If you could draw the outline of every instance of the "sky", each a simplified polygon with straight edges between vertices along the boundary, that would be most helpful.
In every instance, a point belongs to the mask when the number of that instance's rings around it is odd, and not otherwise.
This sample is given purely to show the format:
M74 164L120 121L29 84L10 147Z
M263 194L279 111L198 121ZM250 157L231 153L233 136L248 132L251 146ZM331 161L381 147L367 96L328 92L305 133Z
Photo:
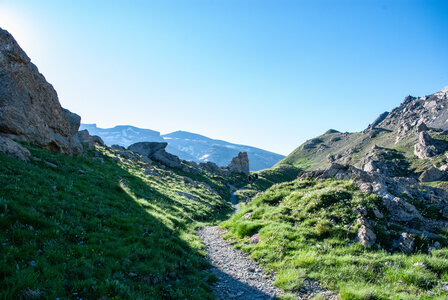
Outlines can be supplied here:
M434 93L448 85L448 1L417 1L409 0L379 1L324 1L200 0L122 1L0 0L0 27L9 31L57 91L62 105L81 116L83 123L94 123L103 128L118 125L132 125L167 133L178 130L188 131L235 143L249 145L286 155L304 142L332 128L344 132L362 131L380 114L399 105L407 95L422 96Z

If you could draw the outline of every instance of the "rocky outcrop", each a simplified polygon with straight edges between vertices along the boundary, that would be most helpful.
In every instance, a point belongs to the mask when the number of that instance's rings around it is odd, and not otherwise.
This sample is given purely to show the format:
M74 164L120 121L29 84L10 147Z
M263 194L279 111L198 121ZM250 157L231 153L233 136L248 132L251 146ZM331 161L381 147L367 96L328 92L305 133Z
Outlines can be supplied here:
M95 147L96 143L97 144L101 146L104 146L104 143L102 139L98 136L91 136L88 131L89 130L80 130L82 131L78 131L75 135L75 138L83 147L91 149Z
M13 38L7 31L0 29L0 132L5 137L20 141L24 141L37 146L59 152L70 154L79 153L82 148L74 138L74 134L78 131L81 117L61 107L57 94L53 87L49 84L30 59Z
M312 149L315 148L315 147L323 142L322 140L318 138L313 138L315 139L312 139L308 141L303 145L302 149L304 150L308 149Z
M361 161L360 166L364 171L369 172L378 172L384 175L391 177L400 177L413 175L412 171L409 168L409 164L404 156L399 152L395 150L381 147L374 145L371 150L367 153Z
M420 181L423 182L428 182L437 181L441 180L445 178L446 173L434 167L431 168L423 172L419 178Z
M358 220L361 224L361 226L358 231L357 235L359 240L361 244L365 246L370 247L374 245L376 241L376 235L373 230L373 228L370 222L363 217L362 217Z
M407 253L413 249L412 238L409 234L398 236L396 234L409 233L427 237L433 239L437 238L441 228L448 228L448 222L436 214L430 215L424 215L419 211L418 207L426 209L430 208L435 211L439 211L446 219L445 214L448 216L448 193L440 189L428 187L429 186L422 187L416 179L404 177L390 177L382 173L380 169L374 168L370 171L362 170L350 165L344 165L333 162L330 166L325 169L306 172L301 175L302 179L310 177L319 179L332 178L342 180L353 180L358 187L364 192L376 194L382 198L382 207L388 213L384 215L379 211L373 211L374 218L387 220L388 226L397 225L403 229L402 233L393 233L395 229L387 229L391 234L396 236L395 249ZM358 238L361 243L368 246L373 244L376 236L375 229L373 225L374 221L364 219L365 214L361 214L361 226L358 232ZM411 203L405 200L413 201Z
M383 113L379 116L375 120L371 125L370 124L368 129L373 129L381 123L389 114L390 113L386 111L386 112Z
M419 133L418 143L414 146L414 153L418 158L423 159L431 158L440 153L440 151L436 146L434 141L430 135L425 131L423 131Z
M429 127L439 129L448 130L448 110L445 109L448 107L448 87L444 87L441 91L428 96L419 97L407 96L401 105L390 112L388 116L377 126L383 128L391 130L395 130L404 124L407 123L414 127L420 122L424 122Z
M246 152L240 152L236 157L232 158L232 159L230 163L227 167L227 168L230 172L239 173L243 173L247 175L249 175L250 174L249 169L249 161L248 156Z
M165 142L161 143L155 142L140 142L130 145L128 148L128 150L138 153L150 159L172 168L181 168L181 160L176 156L169 153L164 150L168 144Z

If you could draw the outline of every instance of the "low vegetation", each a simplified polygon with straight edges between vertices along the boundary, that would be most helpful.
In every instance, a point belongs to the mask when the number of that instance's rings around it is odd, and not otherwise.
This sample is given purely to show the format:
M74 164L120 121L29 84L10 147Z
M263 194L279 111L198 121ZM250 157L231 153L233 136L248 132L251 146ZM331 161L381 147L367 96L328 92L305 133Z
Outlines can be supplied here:
M114 154L103 148L92 151L81 157L70 157L27 146L34 158L28 163L0 154L0 299L68 299L129 299L172 298L207 299L212 298L207 277L201 272L206 266L200 241L195 233L195 228L203 222L214 222L230 213L231 209L227 201L229 194L228 189L220 179L205 173L187 176L180 171L166 170L156 167L147 175L141 165L125 159L118 161Z
M257 174L258 179L251 183L244 186L244 188L237 191L236 193L239 202L247 202L258 193L265 190L269 188L273 185L278 183L287 182L296 179L301 169L288 165L281 165L274 168L262 170L256 172L252 172L252 175Z
M448 249L443 247L439 250L422 248L415 254L391 253L386 250L392 239L385 232L377 231L377 243L371 248L366 248L356 240L359 225L357 211L358 207L364 207L371 219L375 208L385 215L387 214L378 196L361 192L351 181L323 180L305 179L275 185L258 195L229 220L221 224L229 230L227 238L239 248L249 253L251 257L276 273L276 285L289 293L283 297L293 299L294 292L300 290L305 279L318 280L324 288L339 291L339 296L343 299L446 299L448 295ZM255 234L258 238L252 239Z

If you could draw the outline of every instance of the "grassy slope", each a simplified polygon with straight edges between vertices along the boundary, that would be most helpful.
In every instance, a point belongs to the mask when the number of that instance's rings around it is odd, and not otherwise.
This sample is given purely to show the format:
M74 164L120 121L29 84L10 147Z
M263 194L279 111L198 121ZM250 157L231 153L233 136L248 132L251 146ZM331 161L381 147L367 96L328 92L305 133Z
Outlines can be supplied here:
M358 164L360 158L364 157L371 149L375 145L382 147L395 149L400 151L406 156L413 157L413 146L416 142L416 138L401 141L395 145L395 134L387 131L379 131L373 136L369 133L340 133L334 132L326 133L318 137L322 142L318 144L313 148L307 149L303 149L309 140L295 150L278 164L287 164L296 166L306 170L312 170L321 168L325 168L328 164L327 157L329 154L333 155L342 154L349 149L353 149L356 151L352 156L350 163L354 165Z
M427 253L422 252L411 255L389 253L382 249L387 249L392 239L384 232L379 229L387 224L377 218L378 245L369 250L354 240L359 226L354 209L359 205L365 206L371 219L374 205L386 214L379 197L362 193L349 181L326 180L322 181L306 180L297 180L274 186L257 196L229 220L223 223L223 227L229 229L228 238L262 264L277 272L276 285L287 291L294 292L300 288L305 278L318 279L325 288L339 291L339 296L343 299L447 299L448 293L442 286L448 284L448 249L444 248ZM251 236L259 233L259 243L251 244ZM423 262L426 266L413 265L418 262ZM446 239L441 244L447 246Z
M252 174L257 174L259 179L251 184L247 184L244 188L237 191L236 194L239 202L247 202L258 193L267 189L273 185L278 183L291 181L297 177L301 169L292 166L286 165L282 165L276 167L255 172L252 172Z
M187 183L182 174L171 171L164 176L146 176L141 167L129 161L118 164L108 157L112 155L103 149L99 156L104 157L104 163L92 159L93 151L82 157L70 157L30 147L31 154L39 159L26 163L0 154L0 299L37 298L53 299L57 298L120 299L174 298L205 299L211 298L208 284L201 272L205 266L201 244L194 232L196 226L204 221L213 221L231 211L227 201L229 193L220 181L206 175L197 175L192 179L204 181L218 193L214 193L202 185ZM185 192L198 197L193 201L177 192ZM56 164L57 168L49 166L45 161Z
M431 159L420 159L415 156L414 151L414 146L417 141L417 136L407 138L395 143L396 133L385 131L380 131L372 137L369 132L365 133L348 133L328 132L316 138L322 141L314 147L309 149L304 149L304 145L308 144L311 141L308 141L296 149L284 159L276 165L286 164L298 167L304 170L312 170L326 168L329 164L327 157L329 154L334 155L341 154L350 149L356 150L352 155L349 163L358 167L363 167L359 164L364 156L371 150L374 145L398 151L398 155L403 158L404 165L409 166L410 173L416 173L417 175L434 166L438 167L448 163L448 157L443 154L437 156ZM448 143L448 135L432 134L433 138L437 139L442 143ZM448 191L448 185L435 183L424 183L429 185L442 188Z

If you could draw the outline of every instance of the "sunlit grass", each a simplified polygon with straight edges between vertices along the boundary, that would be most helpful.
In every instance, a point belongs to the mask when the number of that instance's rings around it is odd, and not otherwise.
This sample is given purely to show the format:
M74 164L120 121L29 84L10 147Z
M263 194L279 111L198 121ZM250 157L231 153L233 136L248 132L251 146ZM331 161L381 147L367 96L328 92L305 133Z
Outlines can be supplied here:
M110 299L186 298L205 299L212 298L208 284L203 279L202 270L206 267L201 244L194 230L202 222L214 221L232 211L227 202L229 193L223 182L205 174L198 174L191 177L199 182L194 185L184 180L186 174L179 171L172 171L163 176L145 175L143 166L137 162L123 160L118 163L112 160L113 154L103 148L82 157L70 157L30 147L34 159L27 163L0 154L0 299L37 298L53 299L57 298ZM180 195L177 190L197 196L197 202ZM103 162L91 158L96 156L104 158ZM45 161L56 164L57 168L49 166ZM203 183L217 192L210 192Z
M332 180L298 180L273 186L253 199L228 221L221 225L229 230L227 237L239 248L249 253L251 257L277 273L275 284L289 293L285 297L291 297L291 292L301 289L304 278L319 280L324 288L339 291L339 296L343 299L446 299L448 283L448 249L444 248L427 253L418 253L410 255L399 253L391 253L387 251L393 237L385 234L377 236L377 244L370 249L363 246L355 240L359 225L355 208L361 206L366 208L368 216L373 219L373 207L379 209L383 214L387 215L379 197L363 193L354 186L353 182ZM252 243L250 237L255 234L259 234L259 243ZM387 225L384 220L377 220L377 229Z

